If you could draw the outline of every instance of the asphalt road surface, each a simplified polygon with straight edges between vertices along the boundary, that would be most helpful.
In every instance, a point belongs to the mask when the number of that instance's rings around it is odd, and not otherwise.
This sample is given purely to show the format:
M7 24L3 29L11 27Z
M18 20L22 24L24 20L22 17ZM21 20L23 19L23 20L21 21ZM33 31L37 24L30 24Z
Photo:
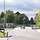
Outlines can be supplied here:
M40 40L40 32L37 32L31 29L20 29L20 28L16 29L15 30L11 29L10 31L9 29L7 30L9 33L8 34L11 35L12 37L8 37L8 38L0 38L0 40L7 40L8 39L8 40ZM8 30L9 30L9 31Z

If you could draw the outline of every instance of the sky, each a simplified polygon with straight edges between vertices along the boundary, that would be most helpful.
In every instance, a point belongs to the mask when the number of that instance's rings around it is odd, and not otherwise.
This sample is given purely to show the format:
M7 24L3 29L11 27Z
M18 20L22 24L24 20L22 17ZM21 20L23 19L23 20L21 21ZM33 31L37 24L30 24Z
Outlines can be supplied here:
M35 16L35 12L39 7L40 9L40 0L5 0L5 9L8 10L9 9L15 11L13 12L18 11L24 13L29 17L34 17ZM0 11L3 11L4 9L4 0L0 0Z

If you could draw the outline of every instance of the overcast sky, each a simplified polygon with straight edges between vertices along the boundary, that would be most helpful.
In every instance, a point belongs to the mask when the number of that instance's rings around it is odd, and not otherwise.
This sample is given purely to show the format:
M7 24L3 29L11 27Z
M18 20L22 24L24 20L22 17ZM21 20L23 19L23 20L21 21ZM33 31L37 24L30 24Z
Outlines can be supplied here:
M15 11L19 11L26 14L26 15L30 17L35 15L34 11L39 8L40 8L40 0L5 0L5 9L10 9ZM1 12L4 8L4 0L0 0L0 10Z

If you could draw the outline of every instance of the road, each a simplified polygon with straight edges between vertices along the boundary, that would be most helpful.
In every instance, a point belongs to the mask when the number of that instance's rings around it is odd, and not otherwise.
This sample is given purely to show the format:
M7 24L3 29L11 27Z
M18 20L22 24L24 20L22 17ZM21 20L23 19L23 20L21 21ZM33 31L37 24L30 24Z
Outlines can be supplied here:
M13 30L13 29L10 30L10 29L7 30L9 32L9 35L11 35L12 37L8 37L8 40L40 40L40 32L37 32L31 29L20 29L20 28L17 28ZM7 40L7 38L0 38L0 40ZM9 30L9 31L8 30Z

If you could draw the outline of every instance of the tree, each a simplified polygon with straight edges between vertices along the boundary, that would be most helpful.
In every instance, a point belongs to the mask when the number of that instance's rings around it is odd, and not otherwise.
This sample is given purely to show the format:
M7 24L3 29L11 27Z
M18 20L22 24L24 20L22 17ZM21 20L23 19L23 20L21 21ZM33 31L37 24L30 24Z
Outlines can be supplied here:
M40 27L40 10L36 10L38 11L35 17L35 20L36 26Z
M26 16L25 22L26 26L29 26L29 19L26 15L25 18Z
M19 24L20 15L22 15L18 12L16 12L15 15L15 23L18 24Z
M1 23L4 23L4 19L5 13L3 12L2 11L0 16L1 20Z
M31 16L30 23L31 27L32 25L32 30L33 28L34 23L35 25L34 20Z
M6 10L6 22L9 23L13 23L14 21L14 16L13 11L8 10L7 12Z
M1 12L1 18L5 17L4 16L4 12Z
M19 24L20 24L24 25L22 24L27 25L29 24L29 20L27 16L25 14L21 14L19 18Z
M21 13L19 16L19 24L23 25L23 17Z
M34 23L34 21L32 17L31 16L30 23L32 26Z
M18 12L15 13L18 15L20 15L20 13Z

